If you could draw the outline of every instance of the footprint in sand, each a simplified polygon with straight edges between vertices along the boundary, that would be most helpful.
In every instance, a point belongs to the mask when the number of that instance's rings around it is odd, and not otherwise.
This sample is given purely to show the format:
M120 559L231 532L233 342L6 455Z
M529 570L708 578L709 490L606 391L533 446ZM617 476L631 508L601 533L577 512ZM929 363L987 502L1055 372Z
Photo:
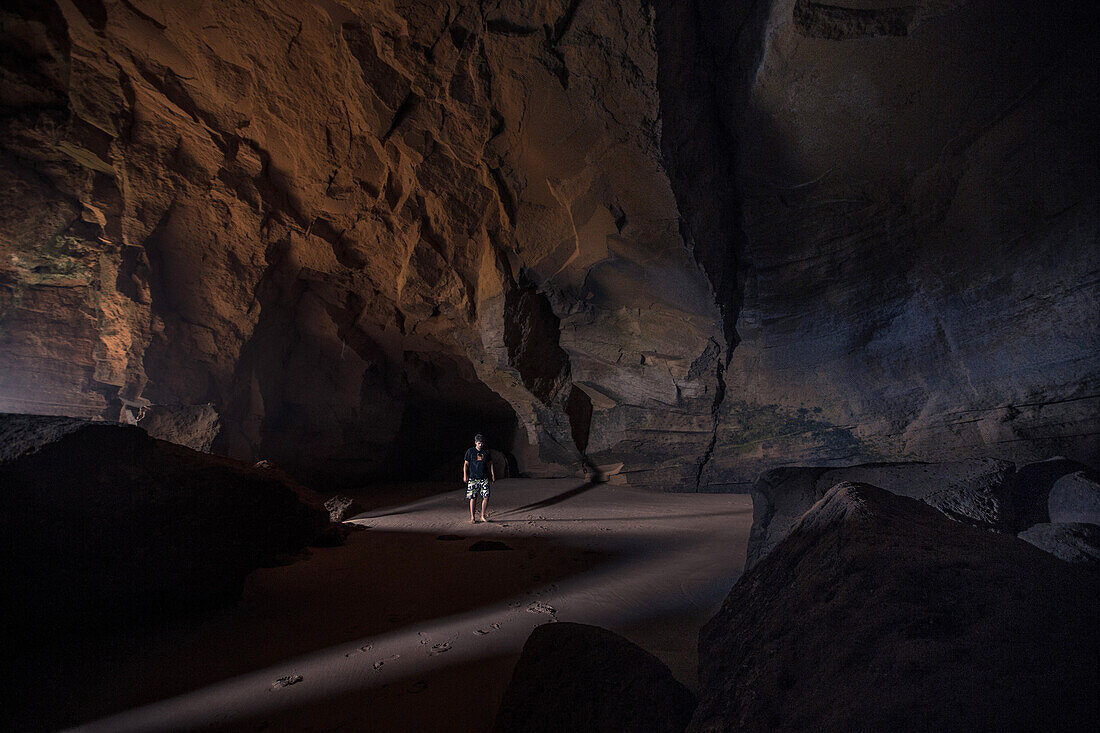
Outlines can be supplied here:
M501 627L500 623L494 623L490 624L488 629L481 628L477 629L473 632L476 635L486 635L490 633L494 630L497 630Z
M277 680L272 683L272 689L279 689L288 687L302 681L303 677L297 674L277 678Z
M445 641L433 645L429 653L431 655L435 655L449 651L452 647L451 646L451 642Z
M552 606L542 601L535 601L527 606L526 610L531 613L536 613L554 616L556 613L556 609Z
M400 658L400 654L395 654L385 660L378 660L372 665L375 670L380 670L384 665L386 661L391 661Z
M419 643L422 645L426 645L431 643L431 637L424 632L417 632L419 639Z
M357 649L347 653L345 655L346 658L356 654L367 652L373 648L372 644L369 643L364 645L357 648Z

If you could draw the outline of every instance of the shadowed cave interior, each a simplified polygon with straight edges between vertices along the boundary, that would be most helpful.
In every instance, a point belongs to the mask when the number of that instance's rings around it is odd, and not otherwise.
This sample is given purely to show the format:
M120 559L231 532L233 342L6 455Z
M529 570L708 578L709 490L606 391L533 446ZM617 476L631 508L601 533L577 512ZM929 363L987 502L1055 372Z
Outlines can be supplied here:
M737 0L439 0L9 0L0 7L0 527L6 540L2 636L11 670L0 726L17 730L435 730L462 731L1083 730L1094 728L1100 629L1100 187L1098 9L1077 0ZM465 492L463 456L480 432L496 478L485 506Z

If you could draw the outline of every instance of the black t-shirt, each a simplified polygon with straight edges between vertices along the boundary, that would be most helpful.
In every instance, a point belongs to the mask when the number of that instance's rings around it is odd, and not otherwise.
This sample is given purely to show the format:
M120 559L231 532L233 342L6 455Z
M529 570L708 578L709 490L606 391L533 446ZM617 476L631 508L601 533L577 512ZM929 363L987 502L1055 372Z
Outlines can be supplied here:
M476 447L472 447L466 452L464 461L469 462L469 479L486 479L490 477L490 469L491 461L489 451L484 448L479 451Z

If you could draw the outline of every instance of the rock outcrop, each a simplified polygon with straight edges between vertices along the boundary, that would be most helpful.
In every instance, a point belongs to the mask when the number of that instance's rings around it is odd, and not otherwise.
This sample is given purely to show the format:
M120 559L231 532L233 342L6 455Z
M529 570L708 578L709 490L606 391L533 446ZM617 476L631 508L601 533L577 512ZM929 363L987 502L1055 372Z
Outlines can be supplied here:
M210 405L219 426L214 450L247 460L266 458L317 481L431 472L460 454L472 432L482 431L525 472L580 473L586 463L626 462L637 483L693 483L710 435L721 327L706 281L679 237L676 203L661 164L653 23L643 4L557 2L488 4L323 1L278 6L258 0L192 6L135 0L99 4L63 1L6 6L2 25L14 48L4 61L2 166L5 218L0 230L1 409L115 418L121 410Z
M356 516L364 511L363 507L353 498L341 495L338 495L325 500L324 505L329 514L330 521L334 523L343 522Z
M1100 526L1088 523L1039 523L1016 535L1021 539L1067 562L1100 567Z
M1016 530L1021 531L1037 523L1047 523L1051 521L1050 510L1050 494L1054 485L1063 477L1081 471L1088 477L1096 478L1096 473L1086 465L1059 456L1049 459L1024 465L1019 468L1012 480L1012 501L1016 510Z
M852 731L1081 730L1095 720L1095 691L1100 683L1095 659L1100 658L1100 634L1095 603L1100 591L1100 574L1058 560L1009 535L992 533L949 520L921 502L864 484L842 483L832 488L774 551L739 579L721 609L700 633L700 695L689 731L848 730Z
M679 733L685 729L694 709L694 697L672 674L662 662L631 642L603 628L583 624L559 622L539 626L529 636L505 693L493 730L497 733L580 731L615 733Z
M328 526L328 513L309 492L273 472L255 470L231 460L201 453L151 438L138 428L99 424L77 426L73 431L61 423L53 439L40 441L38 448L0 464L0 529L7 542L4 557L4 632L6 649L63 639L74 633L96 633L133 623L146 623L226 603L238 597L246 574L308 544Z
M1085 523L1100 525L1100 484L1095 479L1095 473L1091 472L1078 471L1059 478L1052 486L1048 498L1048 509L1051 521L1055 523Z
M1100 109L1095 6L1065 0L1051 3L990 0L845 1L765 0L723 4L666 1L656 3L660 55L664 145L673 185L691 243L721 302L731 345L713 449L700 483L747 487L762 471L777 465L837 465L908 458L940 461L980 455L1028 462L1057 454L1095 465L1100 454L1100 333L1100 262L1095 244L1100 233L1100 193L1095 172L1100 164Z
M784 467L767 471L752 487L754 517L747 554L746 569L753 567L778 545L800 521L804 515L837 484L845 481L869 483L899 495L922 500L952 519L988 530L1007 531L1014 527L1014 507L1012 501L1012 489L1015 476L1013 463L994 459L972 459L958 462L927 463L872 464L833 469L822 467Z

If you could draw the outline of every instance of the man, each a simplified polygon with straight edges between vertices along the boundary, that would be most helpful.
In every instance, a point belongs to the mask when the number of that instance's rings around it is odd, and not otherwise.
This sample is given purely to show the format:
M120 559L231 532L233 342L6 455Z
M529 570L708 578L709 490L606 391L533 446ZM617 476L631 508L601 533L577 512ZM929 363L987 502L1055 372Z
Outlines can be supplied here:
M487 504L490 492L490 483L495 481L495 476L489 451L484 449L484 437L479 434L474 437L474 447L467 450L464 460L463 470L464 480L467 488L466 495L470 503L470 523L476 523L475 512L475 498L480 494L482 499L481 508L481 517L482 521L488 522Z

